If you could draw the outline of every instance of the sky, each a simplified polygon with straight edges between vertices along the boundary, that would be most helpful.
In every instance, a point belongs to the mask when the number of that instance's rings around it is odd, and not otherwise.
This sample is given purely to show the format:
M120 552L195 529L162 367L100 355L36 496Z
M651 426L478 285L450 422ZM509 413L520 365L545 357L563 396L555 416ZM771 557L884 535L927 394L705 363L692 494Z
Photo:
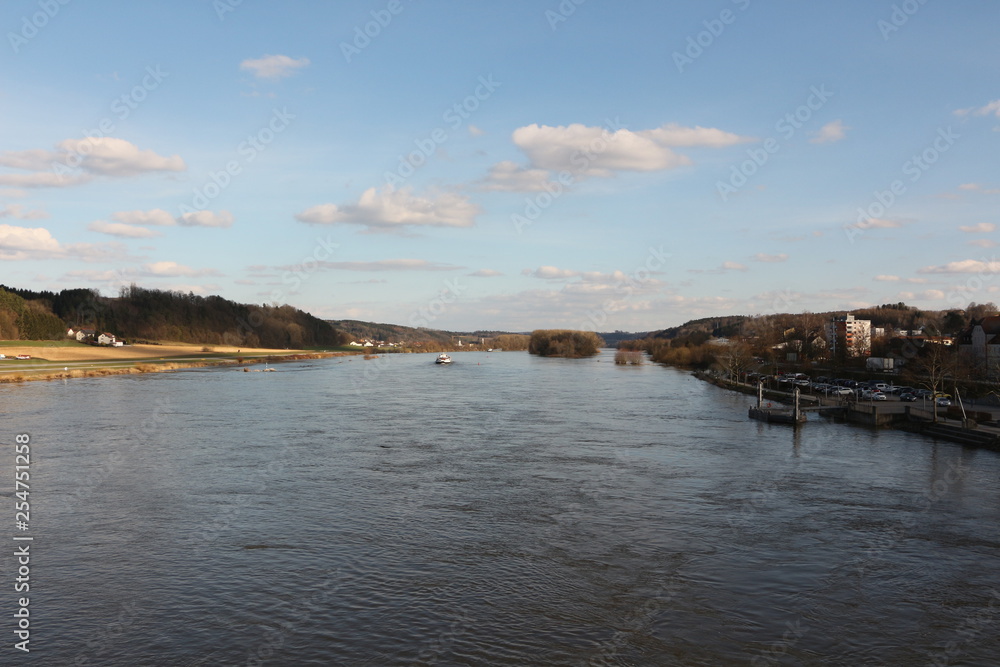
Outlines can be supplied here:
M211 294L246 303L289 304L327 319L356 319L463 331L550 328L649 331L704 317L850 309L898 301L929 310L999 300L1000 179L1000 3L987 0L705 1L509 0L502 3L412 0L262 2L247 0L113 1L9 0L0 10L0 283L35 290L89 287L113 297L126 285Z

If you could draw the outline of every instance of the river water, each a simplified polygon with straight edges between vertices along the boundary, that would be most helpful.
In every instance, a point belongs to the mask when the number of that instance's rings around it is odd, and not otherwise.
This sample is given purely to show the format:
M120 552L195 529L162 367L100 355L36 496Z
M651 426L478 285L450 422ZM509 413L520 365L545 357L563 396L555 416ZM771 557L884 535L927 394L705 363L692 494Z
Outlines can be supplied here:
M453 366L434 366L432 354L283 363L275 373L243 373L228 367L0 387L5 443L26 432L31 438L30 654L13 649L16 565L11 546L3 555L3 664L76 665L880 665L996 665L1000 647L1000 456L918 436L835 424L815 415L799 430L747 420L748 397L720 390L678 371L655 366L618 367L608 352L589 360L540 359L523 353L455 353ZM3 496L13 496L13 444L4 456ZM6 540L17 534L11 507Z

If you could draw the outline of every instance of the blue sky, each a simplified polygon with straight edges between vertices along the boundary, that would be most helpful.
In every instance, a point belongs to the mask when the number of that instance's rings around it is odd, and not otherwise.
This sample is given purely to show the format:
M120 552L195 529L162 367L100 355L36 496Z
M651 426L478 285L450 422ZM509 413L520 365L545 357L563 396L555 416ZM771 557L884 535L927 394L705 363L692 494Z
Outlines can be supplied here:
M6 1L0 10L0 282L36 290L88 286L112 296L129 283L259 303L288 303L327 318L352 318L449 329L529 330L540 327L653 330L712 315L821 311L900 301L934 309L998 300L996 246L1000 239L1000 84L998 80L1000 5L986 0L816 3L727 0L708 2L521 1L478 3L408 0L268 3L232 0L138 2Z

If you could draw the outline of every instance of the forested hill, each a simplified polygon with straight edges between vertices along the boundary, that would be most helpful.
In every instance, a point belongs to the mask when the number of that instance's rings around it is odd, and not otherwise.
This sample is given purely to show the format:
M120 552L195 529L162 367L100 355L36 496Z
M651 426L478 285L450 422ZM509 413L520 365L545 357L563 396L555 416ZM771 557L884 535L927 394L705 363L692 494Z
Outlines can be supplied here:
M64 337L66 329L62 321L43 303L27 300L16 293L7 290L0 286L0 339L9 340L44 340Z
M56 339L64 337L67 327L88 328L112 333L120 338L132 342L141 340L233 345L247 347L294 348L343 345L350 338L323 320L290 306L260 306L236 303L218 296L198 296L193 294L142 288L134 286L123 289L119 297L102 297L95 290L75 289L58 292L35 292L0 286L0 325L3 338L28 339Z

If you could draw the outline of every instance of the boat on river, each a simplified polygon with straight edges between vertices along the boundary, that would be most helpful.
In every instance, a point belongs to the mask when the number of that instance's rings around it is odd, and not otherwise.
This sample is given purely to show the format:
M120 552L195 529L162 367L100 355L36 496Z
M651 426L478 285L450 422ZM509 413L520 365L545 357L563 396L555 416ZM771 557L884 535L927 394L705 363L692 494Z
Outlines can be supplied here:
M435 363L438 364L451 364L452 360L450 356L444 353L442 353L436 358Z

